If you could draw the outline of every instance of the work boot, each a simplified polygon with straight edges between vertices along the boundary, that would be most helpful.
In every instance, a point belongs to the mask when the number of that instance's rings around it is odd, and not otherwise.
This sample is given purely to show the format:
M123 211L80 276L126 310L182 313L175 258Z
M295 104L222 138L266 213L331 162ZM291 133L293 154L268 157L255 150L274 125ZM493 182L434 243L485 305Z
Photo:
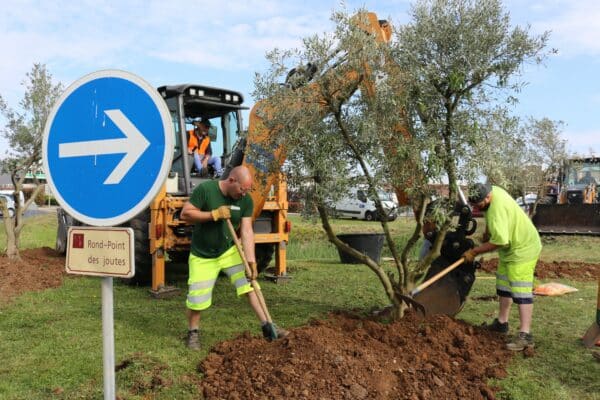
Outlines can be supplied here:
M509 326L508 322L502 323L501 324L497 318L495 318L490 324L486 323L482 324L482 327L487 330L500 333L503 334L507 334L509 331Z
M265 339L269 341L286 337L290 332L282 328L277 327L274 323L267 323L262 324L262 332Z
M519 332L517 336L509 343L507 343L506 348L512 351L521 351L527 348L533 348L534 344L533 335L523 332Z
M187 338L186 341L186 347L192 350L199 350L200 348L200 340L199 333L198 329L194 329L192 330L188 330Z

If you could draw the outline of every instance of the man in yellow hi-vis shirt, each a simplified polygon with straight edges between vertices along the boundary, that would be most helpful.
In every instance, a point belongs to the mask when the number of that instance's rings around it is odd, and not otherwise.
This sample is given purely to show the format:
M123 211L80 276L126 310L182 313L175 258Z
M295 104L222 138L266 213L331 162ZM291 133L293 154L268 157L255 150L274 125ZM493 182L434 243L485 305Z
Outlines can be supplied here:
M466 262L472 262L477 255L497 250L499 257L499 263L496 275L496 288L499 299L499 309L498 316L492 323L487 325L488 329L503 333L508 333L508 321L511 306L513 302L518 305L520 326L518 334L507 346L508 350L518 351L535 346L531 332L531 326L533 311L533 288L534 270L542 248L539 234L528 216L508 193L500 187L477 183L469 189L469 203L476 206L485 213L486 229L484 243L462 254Z

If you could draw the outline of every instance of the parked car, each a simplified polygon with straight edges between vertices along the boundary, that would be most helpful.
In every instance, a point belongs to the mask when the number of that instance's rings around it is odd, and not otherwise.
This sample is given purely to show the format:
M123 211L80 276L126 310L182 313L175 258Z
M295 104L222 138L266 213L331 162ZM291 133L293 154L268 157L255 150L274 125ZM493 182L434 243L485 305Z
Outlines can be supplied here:
M341 218L346 218L363 219L368 221L379 220L380 218L373 200L367 197L366 190L360 189L352 189L348 195L334 203L332 206L334 216ZM394 221L398 215L398 207L394 200L395 197L393 193L381 191L379 197L382 203L383 209L387 216L387 221Z
M537 195L533 193L530 193L526 195L524 199L522 198L524 197L519 197L515 200L519 205L527 214L531 215L533 208L534 205L537 200Z
M15 204L14 200L12 196L7 194L0 194L0 200L5 201L8 209L8 214L10 218L14 217L15 213ZM2 207L0 207L0 215L4 217L3 213L4 211Z

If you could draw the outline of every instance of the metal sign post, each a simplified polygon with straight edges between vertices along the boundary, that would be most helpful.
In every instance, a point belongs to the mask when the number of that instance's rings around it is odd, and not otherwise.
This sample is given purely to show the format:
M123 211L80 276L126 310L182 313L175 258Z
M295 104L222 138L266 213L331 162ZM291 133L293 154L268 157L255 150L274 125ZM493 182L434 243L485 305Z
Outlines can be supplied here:
M114 400L116 395L115 372L115 357L114 338L113 297L113 277L104 277L102 281L101 289L102 293L102 321L103 343L103 367L104 389L104 396L105 400Z
M42 149L42 157L48 184L60 205L74 218L91 226L70 228L68 236L66 267L67 273L97 276L101 276L103 337L104 399L115 400L113 293L113 277L131 277L135 274L133 231L129 228L94 228L120 225L145 210L163 186L169 172L173 155L174 129L166 103L152 86L136 75L121 70L103 70L84 76L67 88L50 113L44 131Z
M71 274L95 276L102 276L101 285L102 317L103 357L104 400L114 400L116 395L115 372L114 320L113 289L113 277L133 277L135 273L134 246L134 233L131 228L97 227L70 227L68 234L68 241L66 263L66 271Z

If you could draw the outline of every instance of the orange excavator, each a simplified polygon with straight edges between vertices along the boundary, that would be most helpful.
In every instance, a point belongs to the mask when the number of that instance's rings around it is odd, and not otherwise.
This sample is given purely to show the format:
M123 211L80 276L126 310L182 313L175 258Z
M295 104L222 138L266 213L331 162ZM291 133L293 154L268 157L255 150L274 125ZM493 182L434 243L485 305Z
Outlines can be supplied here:
M243 163L249 165L255 173L256 167L245 159L245 148L253 145L254 135L244 133L242 120L243 96L238 92L226 89L190 84L181 85L161 86L157 90L165 101L170 112L175 133L173 162L166 183L147 209L123 225L134 229L136 273L129 283L152 285L151 293L157 297L166 297L176 292L175 288L166 285L165 280L167 261L186 262L188 257L193 226L180 219L181 210L196 185L207 179L217 179L227 177L232 168ZM254 220L257 266L260 271L264 270L275 255L275 270L273 276L275 280L286 279L286 251L291 225L287 218L287 185L282 173L273 173L267 186L261 186L257 179L257 189L251 194L255 201ZM196 121L210 121L209 134L213 156L221 157L225 169L220 177L214 176L218 171L202 168L198 170L194 167L193 156L188 153L189 133ZM59 208L56 250L66 252L68 227L82 224Z
M275 270L272 276L275 280L286 279L286 251L291 225L287 218L287 191L285 178L280 172L273 172L273 165L280 167L285 159L285 149L281 147L272 148L272 140L277 133L266 128L262 119L269 114L260 101L251 110L247 133L242 130L243 95L235 91L200 85L185 84L170 86L162 86L157 89L170 111L175 134L173 160L169 176L162 190L151 203L149 208L126 223L135 233L136 283L151 283L153 294L157 297L168 296L174 290L165 283L165 270L168 260L177 262L187 260L190 245L192 226L179 218L181 210L196 185L204 179L210 179L211 171L194 171L192 158L187 154L188 132L198 120L210 121L209 135L214 156L220 156L225 169L220 178L227 177L232 168L239 165L246 165L255 177L255 184L251 193L254 203L254 222L257 262L259 271L263 271L275 255ZM453 315L461 308L474 279L474 271L460 267L421 294L422 299L438 299L437 303L453 305L439 312ZM459 212L461 220L455 232L447 234L442 250L442 257L435 261L435 273L459 259L466 246L473 246L467 237L470 216L462 207ZM325 104L311 83L317 67L310 65L290 71L287 84L295 90L301 90L314 97L316 103ZM353 19L362 29L375 35L377 42L388 43L391 38L391 27L387 21L379 20L375 13L363 13ZM59 221L56 248L60 251L66 251L67 227L81 224L59 208L58 215ZM363 81L361 88L371 94L373 89L367 77L359 77L356 71L344 70L344 80ZM396 188L397 196L403 205L410 204L402 188ZM402 128L398 135L408 135Z

